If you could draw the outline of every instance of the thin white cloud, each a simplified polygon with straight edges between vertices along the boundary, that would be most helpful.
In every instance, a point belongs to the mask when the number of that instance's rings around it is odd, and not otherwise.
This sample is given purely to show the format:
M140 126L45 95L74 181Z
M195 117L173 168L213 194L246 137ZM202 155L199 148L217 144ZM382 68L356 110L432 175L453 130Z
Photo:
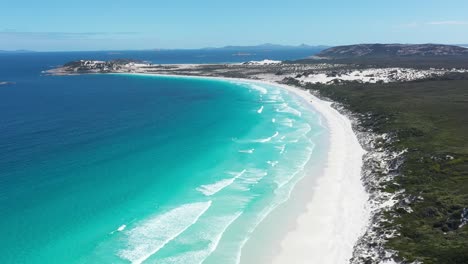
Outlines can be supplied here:
M433 25L468 25L468 21L461 21L450 20L446 21L435 21L429 22L426 24Z
M442 20L440 21L420 22L414 22L402 24L397 25L396 27L402 29L400 28L407 29L411 29L423 27L432 26L445 26L443 25L450 26L468 26L468 21L447 20L446 20Z

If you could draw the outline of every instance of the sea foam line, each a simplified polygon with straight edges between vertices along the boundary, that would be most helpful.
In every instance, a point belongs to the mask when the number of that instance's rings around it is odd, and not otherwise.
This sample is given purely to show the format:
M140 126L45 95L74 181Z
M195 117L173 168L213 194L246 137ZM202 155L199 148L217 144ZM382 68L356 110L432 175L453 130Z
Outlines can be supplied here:
M116 232L122 232L127 226L128 225L124 224L120 226L115 230L109 233L111 234L111 235L115 233Z
M265 88L261 86L254 84L248 84L250 85L250 89L251 88L258 91L262 94L267 94L268 92L269 91Z
M207 246L202 249L198 250L194 250L186 252L173 256L159 260L157 263L169 264L170 263L197 263L202 264L217 248L221 239L228 228L243 214L240 210L232 215L214 217L208 221L206 228L205 228L194 236L194 241L185 241L185 243L196 243L201 240L210 241Z
M287 118L283 119L281 122L280 120L280 124L285 126L292 127L293 127L293 124L294 120L289 118Z
M218 246L220 241L222 237L226 231L232 224L234 222L242 215L242 212L237 212L237 213L232 216L234 217L227 218L227 224L223 227L221 232L213 239L211 240L210 247L210 251L208 255L206 256L208 257L215 251ZM220 222L224 222L222 221L217 221Z
M280 138L280 141L290 143L295 143L299 142L300 139L308 139L309 137L308 133L309 134L312 130L312 127L308 124L306 122L306 125L295 129L293 132L289 133L288 133Z
M303 171L305 167L309 162L312 156L313 152L315 148L315 144L310 141L308 141L312 144L306 148L307 154L308 155L304 155L301 157L306 157L301 161L298 157L300 164L295 168L297 168L295 172L290 175L292 176L284 178L276 177L275 181L276 185L277 183L278 189L289 183L297 174ZM288 173L281 173L280 176L283 176Z
M304 168L301 168L293 173L293 176L284 184L280 186L274 191L275 195L274 200L269 206L263 208L256 216L256 218L253 223L248 229L246 233L246 237L242 240L238 246L235 258L236 260L236 264L239 264L241 261L242 251L247 242L250 240L251 236L250 236L255 230L264 220L268 215L280 205L284 203L289 200L292 191L298 182L304 177L304 173L298 177L294 177L301 172L303 172Z
M238 178L242 176L246 171L245 169L240 172L234 174L235 176L231 178L227 179L224 179L212 184L204 185L201 186L196 189L206 196L211 196L215 194L230 185Z
M246 174L242 177L237 186L238 189L242 191L249 191L251 186L256 184L262 179L269 174L268 173L268 172L262 169L255 168L251 168L249 169L248 169Z
M284 103L279 106L281 107L275 110L278 112L283 113L287 113L295 115L301 117L302 113L296 109L292 107L291 107L286 103Z
M270 137L262 139L255 140L252 142L258 142L263 143L271 141L271 140L279 135L279 132L277 131L276 130L275 134Z
M279 146L275 146L275 148L280 150L280 152L278 153L283 154L284 153L286 146L284 143L283 145Z
M190 227L195 224L202 215L208 210L212 203L211 201L207 201L182 205L165 213L156 216L145 221L140 225L126 232L128 239L128 248L118 252L118 256L129 261L134 264L139 264L141 263L156 253L168 243L177 237Z
M272 165L270 166L274 167L280 162L278 161L269 161L271 160L267 161L267 164Z

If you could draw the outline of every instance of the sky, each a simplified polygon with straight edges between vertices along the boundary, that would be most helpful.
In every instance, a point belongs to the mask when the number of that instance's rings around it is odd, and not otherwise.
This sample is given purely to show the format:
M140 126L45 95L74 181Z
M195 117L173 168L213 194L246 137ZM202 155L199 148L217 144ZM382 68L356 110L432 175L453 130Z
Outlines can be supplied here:
M320 1L310 0L237 0L233 1L213 0L90 0L69 1L59 0L0 0L0 50L13 50L24 49L40 51L93 50L180 49L185 49L209 47L220 47L228 45L254 45L268 43L291 45L307 44L312 45L338 45L362 43L425 43L464 44L468 43L468 0L393 0L389 1L369 0L324 0Z

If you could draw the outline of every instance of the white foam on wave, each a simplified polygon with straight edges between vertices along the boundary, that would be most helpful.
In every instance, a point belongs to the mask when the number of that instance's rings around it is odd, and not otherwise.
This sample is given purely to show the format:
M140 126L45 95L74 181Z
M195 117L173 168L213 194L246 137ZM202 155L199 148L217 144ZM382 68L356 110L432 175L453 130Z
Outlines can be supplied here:
M285 101L281 94L272 94L271 90L270 92L269 90L269 94L264 97L263 96L264 100L262 100L262 102L267 103L276 104L274 105L280 104L285 102Z
M270 137L262 139L254 140L254 142L258 142L263 143L271 141L271 140L279 135L279 132L277 131L276 130L275 134Z
M274 118L272 118L272 123L276 123L276 119Z
M268 92L269 91L265 88L259 85L254 84L250 84L250 88L251 88L258 91L262 94L267 94Z
M115 230L109 233L111 234L111 235L115 233L116 232L121 232L128 226L124 224L120 226Z
M247 172L240 177L239 178L243 181L239 181L239 188L242 190L249 190L250 186L257 184L263 178L268 175L268 172L262 169L255 168L251 168L246 171Z
M298 161L299 164L293 172L280 172L274 174L281 175L288 175L280 184L276 178L277 187L274 192L275 194L274 200L267 206L262 209L257 215L253 223L249 228L245 237L241 242L238 247L236 254L236 263L239 264L241 261L242 251L244 247L250 238L250 236L261 222L274 210L281 204L285 202L290 198L292 191L296 185L304 176L304 169L307 163L310 161L315 144L310 140L308 141L312 144L306 148L308 153L304 156L302 160ZM284 152L285 145L280 147Z
M234 174L230 172L228 173L235 176L233 177L228 179L224 179L212 184L204 185L201 186L197 188L197 192L198 191L202 193L206 196L211 196L215 194L230 185L238 178L242 176L246 171L245 168L243 171L239 172L234 172Z
M287 113L295 115L301 117L302 113L296 109L292 107L291 107L286 103L284 103L280 105L279 108L276 109L277 112L283 113Z
M293 179L295 178L298 173L302 172L307 164L310 160L315 147L315 144L311 143L311 145L306 147L305 150L307 152L302 155L298 156L295 157L293 163L294 163L298 164L294 166L294 171L293 173L289 173L288 171L281 173L277 173L275 180L276 185L277 183L278 189L282 187L288 183Z
M231 179L224 179L212 184L207 185L203 185L197 188L197 192L198 191L202 193L206 196L210 196L215 194L228 186L234 182L234 178L229 178Z
M257 214L255 219L248 229L244 239L239 243L236 253L236 264L239 264L241 261L242 251L244 247L248 241L250 239L251 235L261 222L275 209L281 204L287 201L291 195L292 190L298 181L304 177L293 177L287 184L275 190L275 196L273 201L269 205L265 207Z
M294 120L289 118L286 118L282 120L279 123L282 125L290 127L293 127L293 124Z
M270 94L276 95L280 95L282 92L281 90L276 87L272 86L274 87L270 87L271 91L270 89Z
M204 213L208 210L211 205L212 201L207 201L182 205L165 213L153 217L144 221L139 225L132 229L126 232L127 237L127 248L118 252L118 256L135 264L141 263L156 253L168 243L177 237L190 227L195 224Z
M257 111L258 114L261 114L263 112L264 106L261 106Z
M209 241L208 245L202 249L190 251L179 254L159 260L157 263L166 264L175 264L198 263L203 263L217 248L222 237L226 231L242 214L242 212L237 212L231 215L212 217L207 224L206 228L204 228L194 236L194 241L185 241L185 243L191 242L196 243L202 240Z
M246 235L239 245L236 254L236 263L239 264L241 259L242 251L247 242L250 238L250 236L261 222L276 208L281 204L289 200L292 191L297 182L303 178L305 174L303 173L306 165L310 160L315 146L311 139L307 141L311 144L306 149L307 152L300 156L295 156L293 161L298 163L297 164L292 172L284 171L285 172L277 171L274 182L278 185L274 192L275 196L274 200L266 207L264 208L257 214L256 219L247 231ZM284 152L286 145L282 145L274 147L281 150L280 154ZM279 161L267 161L267 163L273 166L273 164L277 165Z
M284 98L279 94L272 94L267 98L271 100L271 102L284 102Z
M245 169L239 172L231 171L225 173L235 176L234 178L236 178L236 179L242 176L247 170Z
M240 140L237 138L232 138L232 141L242 143L253 143L251 142L260 143L265 143L270 141L279 135L279 133L277 130L272 136L265 138L250 140Z
M278 161L267 161L267 163L273 167L274 167L280 162Z
M246 150L239 150L238 152L242 153L246 153L251 154L256 150L254 149L250 149Z
M283 145L279 146L275 146L275 148L280 150L280 154L283 154L285 150L286 146L284 143Z
M308 133L312 131L312 127L308 123L304 123L306 124L303 124L299 127L296 128L296 125L294 131L286 134L287 135L280 137L281 141L291 143L296 143L300 141L298 140L307 139L307 141L309 137Z

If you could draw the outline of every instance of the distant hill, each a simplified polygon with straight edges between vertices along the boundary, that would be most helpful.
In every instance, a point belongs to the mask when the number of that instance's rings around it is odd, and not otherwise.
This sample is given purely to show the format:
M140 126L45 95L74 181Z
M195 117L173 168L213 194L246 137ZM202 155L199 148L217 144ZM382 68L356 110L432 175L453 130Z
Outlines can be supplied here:
M339 46L326 49L314 56L314 58L321 59L336 59L359 58L374 58L397 57L432 57L455 56L468 56L468 48L452 45L430 44L359 44L355 45Z
M287 45L282 45L266 43L266 44L251 46L228 46L217 48L212 47L204 48L204 50L223 50L242 51L247 50L251 51L260 50L282 50L301 49L322 50L328 48L329 48L329 46L317 45L319 46L314 46L303 44L297 46Z

